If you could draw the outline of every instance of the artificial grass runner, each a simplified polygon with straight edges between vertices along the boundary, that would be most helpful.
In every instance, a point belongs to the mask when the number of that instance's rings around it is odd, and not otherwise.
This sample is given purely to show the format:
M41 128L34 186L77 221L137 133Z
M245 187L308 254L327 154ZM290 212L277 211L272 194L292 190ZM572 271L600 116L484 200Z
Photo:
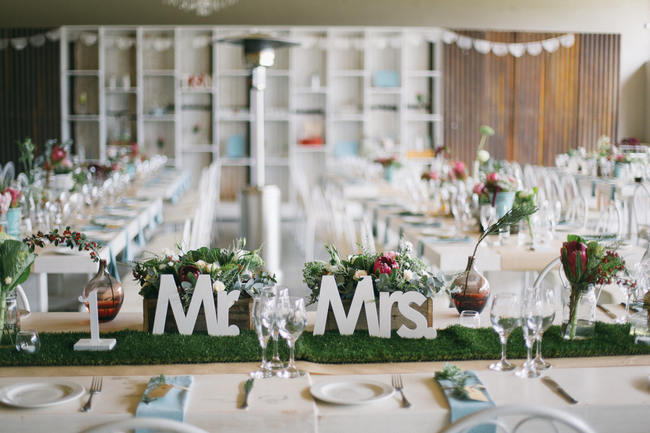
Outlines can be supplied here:
M112 352L76 352L71 348L79 338L87 338L87 333L41 333L41 350L35 354L24 354L11 349L0 349L0 366L60 366L103 365L133 365L260 361L260 351L254 331L242 331L238 337L212 337L202 333L186 336L175 334L154 335L142 332L127 330L103 334L103 338L117 338L117 345ZM470 329L456 325L438 331L438 336L435 340L394 338L388 339L371 337L365 332L358 332L351 336L342 336L336 331L330 331L321 337L305 332L298 342L296 352L296 359L320 363L362 363L428 361L445 361L498 359L500 355L500 346L497 335L490 328ZM545 357L582 357L650 354L650 346L634 344L634 337L629 334L629 325L614 325L597 322L595 337L585 340L567 341L562 338L560 326L553 326L545 333L543 341L543 353ZM510 337L508 344L508 358L524 358L526 353L521 330L517 329ZM285 360L287 356L286 347L281 343L281 353Z

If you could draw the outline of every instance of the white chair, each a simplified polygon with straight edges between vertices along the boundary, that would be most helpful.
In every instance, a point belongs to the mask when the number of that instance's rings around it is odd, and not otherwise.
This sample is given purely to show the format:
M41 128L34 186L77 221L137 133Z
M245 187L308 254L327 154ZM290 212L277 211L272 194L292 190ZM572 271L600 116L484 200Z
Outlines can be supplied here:
M558 431L554 424L560 424L577 433L595 433L595 430L588 425L584 420L572 414L555 408L518 405L508 406L495 407L474 413L459 420L447 427L442 433L465 433L478 426L483 426L494 425L500 428L499 432L511 433L526 432L525 427L530 425L529 423L536 422L538 423L544 421L552 425L553 429L547 431ZM508 424L504 423L503 417L514 417L512 429Z
M31 311L30 304L22 286L21 285L17 285L15 289L17 297L21 302L27 314L23 314L22 318L23 317L27 317L27 315L31 313Z
M103 424L83 431L82 433L118 433L130 431L136 429L156 429L155 432L184 433L207 433L206 431L192 425L171 420L159 418L151 418L144 417L140 418L132 418L125 420Z
M632 200L634 223L635 225L634 232L640 239L644 239L650 242L650 191L646 185L640 184L635 187Z

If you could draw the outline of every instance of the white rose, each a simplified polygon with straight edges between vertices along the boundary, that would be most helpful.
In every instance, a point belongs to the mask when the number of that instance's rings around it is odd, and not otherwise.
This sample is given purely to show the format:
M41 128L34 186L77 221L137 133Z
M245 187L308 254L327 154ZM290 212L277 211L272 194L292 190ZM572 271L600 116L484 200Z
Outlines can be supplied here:
M164 269L166 265L164 264L160 264L159 266L159 270L163 270Z
M4 280L4 284L6 285L10 285L13 281L13 279L9 276L7 276Z
M173 261L172 263L171 261L167 263L167 266L172 267L173 267Z
M326 266L326 270L330 273L334 273L336 272L337 268L335 265L327 264Z
M218 264L216 263L212 263L207 265L207 268L209 272L214 272L218 270L219 268Z
M407 282L409 282L413 279L415 275L414 275L413 271L406 269L408 270L404 270L403 274L404 278Z
M490 158L490 155L488 151L484 150L481 150L477 152L477 160L482 163L483 163L487 162Z
M354 275L353 277L355 280L359 280L364 277L368 275L366 271L364 270L357 270Z
M198 267L200 271L204 272L208 272L209 270L208 265L205 261L201 260L199 260L196 262L196 266Z
M214 292L216 293L217 292L224 291L225 289L225 284L222 282L218 280L215 280L213 283L212 287Z

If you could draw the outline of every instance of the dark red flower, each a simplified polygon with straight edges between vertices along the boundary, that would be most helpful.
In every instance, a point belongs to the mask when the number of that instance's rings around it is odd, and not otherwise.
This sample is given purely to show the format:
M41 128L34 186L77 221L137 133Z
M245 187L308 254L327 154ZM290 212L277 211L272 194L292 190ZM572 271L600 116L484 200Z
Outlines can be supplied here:
M67 154L67 153L62 147L58 146L54 146L52 149L50 159L51 157L51 161L55 164L61 161L66 158Z
M180 267L178 271L180 280L181 282L185 281L189 281L189 274L193 275L195 279L199 279L198 278L200 274L200 271L196 266L192 265L187 265Z
M587 267L587 245L581 242L574 240L575 241L564 242L561 249L561 257L565 272L570 281L575 282L579 282Z
M392 252L386 252L379 256L376 260L374 264L374 274L386 274L390 275L393 269L399 269L399 264L395 261L396 253Z

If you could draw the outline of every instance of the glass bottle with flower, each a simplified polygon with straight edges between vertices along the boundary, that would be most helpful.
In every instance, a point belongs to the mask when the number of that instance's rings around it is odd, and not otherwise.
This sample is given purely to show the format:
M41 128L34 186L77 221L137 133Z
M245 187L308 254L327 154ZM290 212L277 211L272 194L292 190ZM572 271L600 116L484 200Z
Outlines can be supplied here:
M567 241L563 243L560 257L564 273L568 281L568 286L565 286L563 325L563 337L570 340L586 338L594 335L595 325L595 311L600 289L596 293L596 286L601 287L605 284L610 284L616 276L628 275L624 261L615 251L607 249L597 241L588 241L577 235L567 235ZM633 284L632 280L626 278L618 282L622 284Z
M391 182L393 178L395 171L401 168L402 164L398 160L397 156L393 155L394 156L377 158L373 161L379 164L383 167L383 176L386 181Z
M20 198L21 200L21 191L15 188L7 187L3 193L4 196L9 195L10 199L9 207L6 211L7 227L7 233L11 236L15 238L19 237L20 233L21 213Z
M521 190L516 192L513 206L515 207L524 205L525 204L532 204L533 206L537 206L537 197L538 191L537 186L529 190ZM523 225L525 223L527 227L530 239L530 246L534 248L535 240L535 235L531 221L531 216L527 216L524 220L519 223L519 230L518 235L520 240L522 240L521 244L525 244L525 231Z
M513 177L502 174L495 171L481 176L481 180L474 186L473 191L478 194L483 201L489 203L496 209L498 219L502 217L512 208L515 198L515 192L517 189L517 182Z

